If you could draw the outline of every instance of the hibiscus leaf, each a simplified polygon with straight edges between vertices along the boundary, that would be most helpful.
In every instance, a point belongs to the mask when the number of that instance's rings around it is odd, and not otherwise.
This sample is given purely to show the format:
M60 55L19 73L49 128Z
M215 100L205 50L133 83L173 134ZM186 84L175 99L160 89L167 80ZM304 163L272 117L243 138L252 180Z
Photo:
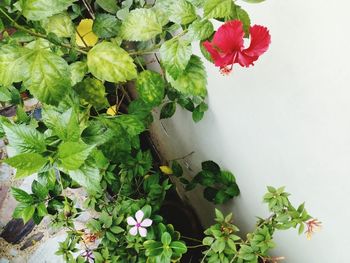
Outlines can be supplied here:
M81 61L77 61L69 65L71 74L71 81L72 85L74 85L83 80L84 77L88 70L86 62Z
M75 170L79 168L80 168L90 154L92 150L94 147L94 145L91 146L81 142L63 142L58 148L58 157L62 167L67 170Z
M97 79L93 78L86 78L85 80L79 83L75 86L74 85L74 90L78 93L79 97L95 107L98 110L108 106L108 102L106 96L105 87L101 81Z
M15 177L20 178L28 176L38 172L47 162L48 160L37 153L23 153L10 158L3 161L16 169L16 173Z
M97 14L93 24L93 31L97 36L101 38L105 38L112 37L117 35L120 29L121 23L115 16L108 14Z
M23 80L24 74L28 67L26 57L30 50L16 45L10 44L6 44L1 46L0 47L0 85L8 86L15 82L19 82Z
M136 67L133 62L132 58L129 55L125 50L110 42L103 42L93 47L88 53L87 58L87 64L90 72L97 78L101 80L105 80L111 82L124 82L136 78L137 74Z
M9 146L13 148L19 153L29 153L33 152L40 153L45 152L46 148L44 136L34 128L30 126L22 125L3 124L3 128L7 138L9 142Z
M70 177L75 181L82 186L86 188L86 190L90 193L95 193L102 190L100 190L100 186L101 174L98 168L94 167L94 165L88 162L80 167L79 169L75 170L71 170L68 172Z
M138 78L136 82L136 88L140 97L146 104L154 106L158 105L162 102L164 95L165 82L164 81L162 76L158 73L152 71L146 70L139 74Z
M177 39L167 41L161 46L160 51L161 60L163 65L172 78L175 79L184 71L191 57L192 53L192 46L187 43L178 39Z
M248 3L260 3L266 1L264 0L241 0Z
M243 29L245 33L245 37L249 37L249 35L250 27L251 23L249 15L245 10L238 6L234 5L233 4L232 13L229 17L229 20L233 20L235 19L240 20L243 24Z
M197 40L204 40L209 38L214 32L214 28L212 23L208 20L196 20L189 26L189 30L187 35L185 36L189 37L190 41Z
M170 5L170 9L168 11L170 15L169 20L176 23L185 25L190 23L196 19L197 17L196 13L195 8L192 4L185 0L176 0Z
M64 13L57 14L46 19L42 21L42 25L44 29L45 29L47 33L51 33L50 32L55 34L59 37L70 37L75 33L72 21L70 17L67 12L62 12Z
M25 87L27 87L33 95L41 101L48 104L57 105L62 99L71 87L71 82L69 66L63 58L47 50L41 49L32 51L27 57L27 60L29 64L29 67L25 74L23 83Z
M54 0L21 0L19 1L23 16L30 20L34 20L34 21L43 19L59 13L65 10L71 5L73 4L74 0L58 0L60 1Z
M206 72L202 61L198 56L192 55L190 60L186 68L182 74L175 80L168 76L169 81L174 88L185 95L206 97L207 92L206 87L207 83L206 78Z
M206 19L213 18L223 18L229 16L231 13L233 2L232 0L207 0L204 5L204 16Z
M96 0L96 3L104 10L110 13L115 14L118 10L117 2L114 0Z
M149 9L136 9L131 11L123 22L121 29L121 35L123 39L131 41L144 41L149 40L153 38L162 32L162 26L158 19L156 14L153 10Z

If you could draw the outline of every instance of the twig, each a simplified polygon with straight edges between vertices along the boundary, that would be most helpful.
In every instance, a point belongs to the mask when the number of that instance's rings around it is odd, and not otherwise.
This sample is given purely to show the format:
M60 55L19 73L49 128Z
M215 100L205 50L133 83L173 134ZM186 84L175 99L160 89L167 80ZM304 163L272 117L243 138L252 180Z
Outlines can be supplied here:
M95 19L95 16L93 11L91 7L86 1L87 0L82 0L83 3L90 15L92 19Z

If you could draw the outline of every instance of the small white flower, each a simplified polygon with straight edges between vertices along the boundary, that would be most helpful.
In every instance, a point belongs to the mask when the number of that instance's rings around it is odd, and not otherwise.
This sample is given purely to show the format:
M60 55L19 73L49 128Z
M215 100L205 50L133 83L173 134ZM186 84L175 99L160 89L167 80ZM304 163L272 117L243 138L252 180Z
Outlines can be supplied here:
M138 232L139 233L141 237L146 237L147 233L147 231L146 227L148 227L152 225L152 220L147 218L143 219L144 215L143 211L142 210L138 210L135 215L136 220L132 217L128 217L127 220L128 225L133 226L129 231L130 234L134 236L136 236Z

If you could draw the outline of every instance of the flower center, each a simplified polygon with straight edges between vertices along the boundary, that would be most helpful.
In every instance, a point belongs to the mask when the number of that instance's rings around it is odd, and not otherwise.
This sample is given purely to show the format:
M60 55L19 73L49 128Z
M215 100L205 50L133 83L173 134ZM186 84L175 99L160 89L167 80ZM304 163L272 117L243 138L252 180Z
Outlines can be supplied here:
M137 223L136 226L137 228L141 227L141 223Z

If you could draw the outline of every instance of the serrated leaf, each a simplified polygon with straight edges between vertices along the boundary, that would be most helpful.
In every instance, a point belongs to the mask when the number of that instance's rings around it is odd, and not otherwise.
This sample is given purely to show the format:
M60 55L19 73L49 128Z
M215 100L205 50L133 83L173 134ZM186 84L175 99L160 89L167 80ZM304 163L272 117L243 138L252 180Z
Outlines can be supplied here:
M232 0L207 0L204 4L204 16L206 19L213 18L223 18L229 16L231 13L233 2Z
M33 200L32 196L28 194L28 193L23 190L18 188L12 187L11 190L11 192L13 196L18 202L23 203L30 204Z
M65 10L71 5L73 4L74 0L58 0L60 1L54 0L20 0L19 2L22 12L23 16L30 20L35 20L33 21L41 20L43 19L59 13Z
M85 164L78 169L79 170L69 171L69 173L70 177L75 181L82 186L86 188L86 190L90 193L95 193L99 191L100 191L100 185L101 175L99 169L96 168L90 164Z
M0 45L0 85L7 86L11 85L13 83L22 81L27 70L28 66L27 62L26 57L30 50L25 48L20 47L16 45L10 44Z
M182 41L179 39L175 39L164 42L160 49L161 62L167 71L173 79L177 79L183 72L188 64L191 58L192 52L192 47L186 42Z
M117 1L113 0L96 0L96 3L104 10L110 13L115 14L118 10L119 9L117 5Z
M204 40L209 38L214 32L214 28L212 23L208 20L195 20L189 27L189 29L187 35L186 35L191 41L196 40Z
M41 101L48 104L57 105L67 93L67 92L71 87L70 72L68 64L64 59L53 53L46 50L41 49L35 50L26 58L29 64L28 72L25 75L23 85L29 89L31 93Z
M46 164L48 160L37 153L23 153L10 158L3 161L16 169L16 178L20 178L31 175L37 172Z
M28 222L33 216L35 211L35 206L26 206L28 207L24 208L21 214L24 224Z
M79 97L83 99L88 103L95 107L98 111L99 110L108 106L108 102L106 96L105 88L103 84L100 80L93 78L86 78L81 82L74 86L74 90L78 93Z
M127 52L123 49L110 42L103 42L98 44L89 51L87 57L87 64L90 72L97 78L101 80L105 80L111 82L124 82L136 78L137 74L136 67L134 64L132 59Z
M116 123L123 129L127 132L128 136L132 137L138 135L145 130L145 127L143 123L136 115L129 114L127 115L121 115L117 117L114 121Z
M171 21L176 23L185 25L190 23L196 19L197 17L195 7L189 2L185 0L176 0L170 5L170 9L168 11L170 15L169 17Z
M46 147L45 143L44 136L34 128L30 126L22 125L3 124L3 128L5 132L6 136L9 141L9 145L15 149L19 153L33 153L31 152L41 153L45 151Z
M47 215L48 213L47 209L44 203L39 203L36 208L38 216L41 217L43 217Z
M94 146L87 145L83 143L79 142L63 142L58 148L58 157L61 162L61 166L65 169L70 170L75 170L79 168L85 161L90 154Z
M103 38L107 38L117 36L120 29L121 23L115 16L108 14L97 14L93 24L93 31L98 37Z
M194 122L198 122L203 119L204 115L204 112L200 111L199 107L197 106L192 113L192 118Z
M160 119L162 119L169 118L173 116L176 110L176 103L174 102L170 102L168 103L167 103L162 107L160 115Z
M45 29L47 33L53 33L57 35L59 37L70 37L74 35L74 29L72 21L70 17L67 12L63 12L52 16L42 21L42 25L44 29Z
M71 74L71 82L73 86L79 82L81 82L88 71L88 68L86 62L81 61L77 61L69 65L70 70Z
M131 11L123 22L121 29L121 35L123 39L131 41L144 41L149 40L153 38L162 32L162 26L157 17L156 13L151 9L136 9Z
M45 199L48 193L48 189L43 185L37 181L35 180L34 180L31 187L33 194L39 198L41 200Z
M207 93L206 84L207 86L206 73L203 63L199 57L192 55L190 60L186 68L182 74L175 80L170 77L169 81L173 87L184 95L205 97Z
M138 78L136 82L136 88L140 97L146 104L150 105L155 106L159 105L162 101L164 96L165 83L163 77L158 73L152 71L146 70L139 74Z
M245 37L249 37L250 31L250 27L251 23L249 15L245 10L238 6L234 5L233 4L232 14L230 15L230 19L235 19L240 20L243 24L243 28L245 33Z
M42 113L42 117L45 124L48 128L52 130L54 134L64 141L77 141L80 137L80 131L79 126L78 119L75 113L72 108L71 108L66 111L62 113L56 110L52 107L44 106Z

